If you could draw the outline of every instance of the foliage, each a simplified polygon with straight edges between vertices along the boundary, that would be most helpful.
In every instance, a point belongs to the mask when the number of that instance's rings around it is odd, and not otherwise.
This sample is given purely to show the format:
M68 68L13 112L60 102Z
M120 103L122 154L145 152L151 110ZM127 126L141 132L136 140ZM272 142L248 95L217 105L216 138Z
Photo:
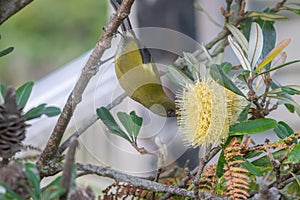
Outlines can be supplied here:
M29 120L41 117L43 115L45 115L49 117L58 116L56 115L60 114L60 109L57 107L51 106L47 106L47 104L41 104L36 107L32 108L25 113L24 115L26 120ZM20 86L16 91L16 96L17 104L19 108L24 108L26 105L28 101L34 85L34 82L27 82ZM6 86L2 83L0 83L0 99L4 99L5 97Z
M60 187L60 177L57 178L50 183L45 187L41 190L40 183L41 179L40 178L39 173L34 164L30 163L26 163L25 165L24 163L25 170L25 174L29 183L30 184L27 184L22 182L16 183L20 186L18 187L23 187L29 193L32 200L41 200L39 199L48 200L54 200L56 199L66 191L64 189ZM4 184L0 183L0 187L2 187L6 191L1 193L0 194L1 199L6 200L23 200L23 198L18 194L6 186Z

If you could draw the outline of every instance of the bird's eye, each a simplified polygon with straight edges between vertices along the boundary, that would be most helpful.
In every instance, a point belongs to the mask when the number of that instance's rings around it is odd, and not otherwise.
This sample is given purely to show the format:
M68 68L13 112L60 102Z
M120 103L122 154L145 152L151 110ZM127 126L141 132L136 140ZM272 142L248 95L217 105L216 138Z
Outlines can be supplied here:
M168 110L167 112L167 116L170 117L176 117L176 114L174 110Z

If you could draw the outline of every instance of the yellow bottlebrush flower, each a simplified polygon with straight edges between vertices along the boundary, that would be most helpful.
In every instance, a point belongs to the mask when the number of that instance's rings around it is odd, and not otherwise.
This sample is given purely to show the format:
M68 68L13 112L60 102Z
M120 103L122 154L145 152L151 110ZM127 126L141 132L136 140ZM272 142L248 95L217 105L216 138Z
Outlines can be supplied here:
M197 80L194 84L188 83L181 93L177 93L177 99L176 103L178 108L177 112L178 116L179 132L183 135L186 142L190 145L195 147L200 145L219 144L228 137L229 126L235 123L240 112L241 108L241 103L242 98L234 93L226 89L222 86L215 82L212 78L209 77L202 81Z

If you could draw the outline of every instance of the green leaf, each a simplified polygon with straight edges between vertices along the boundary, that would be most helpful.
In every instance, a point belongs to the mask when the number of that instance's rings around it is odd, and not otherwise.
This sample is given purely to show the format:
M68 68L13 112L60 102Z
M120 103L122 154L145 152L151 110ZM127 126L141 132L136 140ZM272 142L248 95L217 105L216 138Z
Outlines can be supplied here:
M277 99L283 102L283 103L292 104L290 105L294 106L295 109L297 114L298 114L299 117L300 115L300 107L297 102L296 102L292 99L282 96L274 96L268 95L269 98Z
M28 185L24 185L27 189L31 196L34 200L39 200L40 198L41 193L40 184L40 179L39 174L34 164L32 163L25 163L25 173L27 178L30 183L30 186L28 187L26 187Z
M245 158L247 159L256 157L262 154L263 153L265 152L261 150L254 150L256 151L252 151L245 154L244 157Z
M217 163L216 172L217 177L220 177L218 178L222 177L225 172L224 167L224 166L226 162L224 154L224 151L223 148L221 152Z
M246 38L240 30L233 25L229 24L226 24L226 26L231 33L234 37L245 53L249 52L248 51L249 46L248 42Z
M210 70L210 74L213 79L221 85L233 92L237 94L246 98L245 96L239 89L231 80L225 73L220 65L214 64L212 64Z
M42 194L42 198L40 199L45 200L57 200L61 195L65 193L66 190L58 185L53 185L55 186L47 187L47 188Z
M0 83L0 105L4 103L6 101L4 99L5 95L5 91L6 89L4 84Z
M224 168L224 166L226 162L224 154L224 151L228 144L229 144L233 137L229 136L225 142L223 146L217 163L216 172L217 177L222 177L225 171ZM243 136L236 136L237 140L240 142L242 142Z
M96 110L98 116L106 126L110 132L119 136L130 142L131 142L131 140L128 136L119 126L116 122L115 120L109 111L109 110L104 107L101 107Z
M20 108L24 108L27 102L32 91L32 90L34 83L35 82L28 82L19 87L16 91L16 98L17 104Z
M29 120L40 117L44 114L49 117L51 117L59 115L61 112L59 108L50 106L51 107L46 107L46 104L40 104L40 105L31 109L27 112L25 114L25 119L28 120Z
M243 110L239 115L237 120L240 122L246 121L248 118L248 116L249 110L251 106L250 102Z
M132 120L137 126L138 130L136 130L137 134L135 135L137 138L137 135L139 132L143 122L143 118L138 116L139 115L136 115L135 111L131 111L130 114Z
M123 112L118 112L117 115L122 124L127 131L130 136L135 140L137 137L139 133L142 123L143 119L140 117L136 115L134 111L132 111L129 116L127 113Z
M232 136L240 135L251 134L260 133L266 131L275 127L277 123L274 119L266 118L260 118L262 119L257 119L249 121L243 122L236 124L235 124L230 127L230 131L229 135Z
M288 66L295 63L300 62L300 60L293 60L295 61L291 61L280 65L279 66L273 67L267 70L260 73L258 74L260 75L271 72L272 71L273 71L277 70L286 66Z
M44 114L49 117L51 117L59 115L61 112L60 108L52 106L48 106L50 107L46 107L43 111L43 115Z
M2 83L0 83L0 94L1 94L3 98L5 98L6 92L6 85Z
M289 103L286 103L284 104L287 109L292 113L294 113L296 108L295 107L295 106ZM281 87L282 86L273 79L271 86L272 89L274 90ZM286 94L277 94L277 96L283 97L287 99L291 99L289 100L293 101L292 97L289 95L285 93ZM297 113L298 115L298 112Z
M201 73L199 70L199 62L195 56L191 53L187 52L183 52L183 57L191 72L193 79L193 80L197 80L199 76L199 73Z
M262 58L265 58L271 50L275 47L276 41L276 31L274 27L274 22L272 21L268 21L259 19L257 21L260 25L262 29L263 35L263 39L264 37L263 43ZM270 63L266 65L265 69L269 69L271 65L270 66Z
M295 95L295 94L299 95L300 93L300 91L291 87L286 86L282 86L281 88L283 92L284 92L290 95Z
M228 62L223 62L220 66L223 71L227 74L232 70L232 64Z
M240 164L245 168L252 174L256 176L263 176L263 172L260 170L253 164L246 159L242 158L241 159L245 161L242 163Z
M300 15L300 9L297 9L289 7L283 7L282 10L287 10L292 12L298 15Z
M31 184L32 188L36 191L37 194L40 194L41 193L40 188L40 179L39 174L34 164L32 163L25 163L25 172L26 176Z
M269 21L287 21L288 19L287 17L282 15L270 13L260 12L254 11L252 11L247 14L247 17L254 18L258 18Z
M267 93L270 94L287 94L291 95L300 94L300 86L296 85L287 85L285 86L281 86L276 88L269 92Z
M300 153L300 143L299 143L297 144L296 144L294 148L289 152L288 157L288 161L294 163L299 163L300 161L300 155L299 157Z
M174 83L180 87L182 87L188 84L188 83L192 84L192 82L188 76L186 75L181 71L174 66L172 65L171 64L168 68L168 70L167 75L170 80Z
M272 166L270 162L270 160L268 156L266 155L264 156L259 158L251 162L256 166L261 167L263 167L264 168ZM282 149L277 151L272 153L272 154L275 160L276 159L277 159L285 153L286 153L286 149Z
M0 57L4 56L10 53L14 50L14 47L9 47L6 49L1 51L0 53Z
M3 196L3 200L24 200L24 198L23 198L18 194L15 192L10 188L4 184L0 182L0 186L4 188L5 188L6 192L4 195L0 195L1 199L2 199Z
M40 104L40 105L31 109L27 112L25 114L25 119L28 120L29 120L40 117L43 113L44 108L45 110L46 104Z
M299 187L300 185L300 180L297 175L291 172L290 172L296 181L296 182L298 185Z
M281 121L277 123L277 125L274 129L274 131L279 138L282 139L283 139L290 136L290 135L294 134L294 131L293 130L289 125L282 121Z

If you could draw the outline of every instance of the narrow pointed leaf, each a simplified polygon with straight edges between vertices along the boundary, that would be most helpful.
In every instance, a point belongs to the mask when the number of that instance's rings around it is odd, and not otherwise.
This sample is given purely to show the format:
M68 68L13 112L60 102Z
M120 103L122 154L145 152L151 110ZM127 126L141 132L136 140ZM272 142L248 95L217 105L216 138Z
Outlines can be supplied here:
M17 104L20 108L24 108L29 98L32 91L32 90L34 83L35 82L28 82L19 87L16 91L16 98Z
M281 52L280 54L275 57L272 61L272 66L277 66L282 65L286 62L287 56L286 52Z
M11 199L16 200L24 200L24 198L10 188L8 187L4 184L0 182L0 186L4 188L5 188L6 192L7 193L2 196L0 193L0 198L1 196L0 200L3 196L3 200L8 200L6 199L11 200Z
M245 121L249 118L248 117L249 110L251 106L250 102L243 110L239 115L237 120L240 122Z
M300 15L300 9L297 9L289 7L285 7L281 9L286 10L287 10L292 12L298 15Z
M300 108L299 104L292 99L282 96L268 96L268 97L280 100L284 103L291 104L293 107L294 105L295 110L299 117L300 115Z
M277 125L274 129L274 131L279 138L282 139L283 139L290 136L290 135L294 134L294 131L293 130L289 125L282 121L281 121L277 123Z
M252 17L250 18L256 17L264 20L273 21L287 21L288 19L287 17L282 15L270 13L260 12L254 11L252 11L248 13L247 17Z
M251 71L251 68L249 62L245 56L242 50L239 45L235 42L234 42L232 37L229 34L228 39L229 43L234 52L242 66L244 70L248 70Z
M10 53L14 50L14 47L9 47L6 49L1 51L0 53L0 57L4 56Z
M4 84L0 83L0 105L4 103L4 100L6 92L6 86Z
M261 58L265 58L271 50L275 47L276 43L276 30L274 27L274 22L272 21L261 20L257 20L257 21L261 28L263 33L263 48ZM270 66L270 62L269 64L267 64L265 68L268 69L269 69L271 65Z
M226 26L231 33L234 37L240 46L243 50L244 52L248 52L248 46L249 48L248 42L246 38L240 30L234 26L230 24L226 24Z
M241 96L245 97L245 96L239 89L231 80L222 69L223 68L219 65L213 64L210 69L210 74L213 79L221 85L233 92Z
M182 87L183 86L184 86L189 83L192 84L192 82L190 78L181 71L175 67L171 65L171 66L168 67L168 71L167 75L170 79L171 81L177 85Z
M59 115L61 112L60 108L52 106L48 106L50 107L46 107L43 111L43 115L44 114L48 117L53 117Z
M0 93L4 99L6 92L6 85L2 83L0 83Z
M248 60L250 61L251 70L252 68L253 70L257 62L261 55L263 47L263 35L261 27L256 23L252 23L251 28L249 42Z
M286 46L290 43L291 39L285 39L276 46L264 59L259 65L256 69L255 71L257 72L261 70L270 62L283 50Z
M232 70L232 64L228 62L223 62L220 66L223 71L227 74Z
M275 127L276 127L277 122L273 119L267 118L260 118L262 119L257 119L249 121L243 122L236 124L235 124L230 127L230 131L229 135L232 136L242 135L260 133L266 131Z
M40 179L37 169L36 169L34 164L32 163L26 163L25 166L25 172L26 176L31 184L31 189L34 190L34 193L39 196L41 194L40 183Z
M131 142L131 140L128 136L119 126L116 122L115 120L109 111L109 110L104 107L101 107L96 110L98 116L106 126L110 132L119 136L130 142Z
M120 121L126 130L129 135L134 139L137 137L141 127L142 122L142 118L138 117L135 113L136 112L131 112L129 116L126 112L118 112L117 115Z
M271 165L269 157L267 155L263 156L251 162L256 166L266 168L266 167L270 167L273 165ZM272 153L272 154L274 158L275 159L279 159L282 155L286 153L286 149L283 149L276 151Z
M25 119L28 120L29 120L40 117L41 116L43 111L46 106L46 104L40 104L40 105L31 109L27 112L25 114Z
M240 164L243 166L252 174L256 176L263 176L263 172L253 164L246 159L242 158L243 161L244 159L244 162Z
M268 70L264 71L258 74L260 75L274 71L278 70L279 69L290 65L295 63L300 62L300 60L293 60L295 61L291 61L275 67L273 67Z
M300 86L296 85L287 85L285 86L281 86L269 92L268 94L284 94L295 95L295 94L299 95L300 93Z

